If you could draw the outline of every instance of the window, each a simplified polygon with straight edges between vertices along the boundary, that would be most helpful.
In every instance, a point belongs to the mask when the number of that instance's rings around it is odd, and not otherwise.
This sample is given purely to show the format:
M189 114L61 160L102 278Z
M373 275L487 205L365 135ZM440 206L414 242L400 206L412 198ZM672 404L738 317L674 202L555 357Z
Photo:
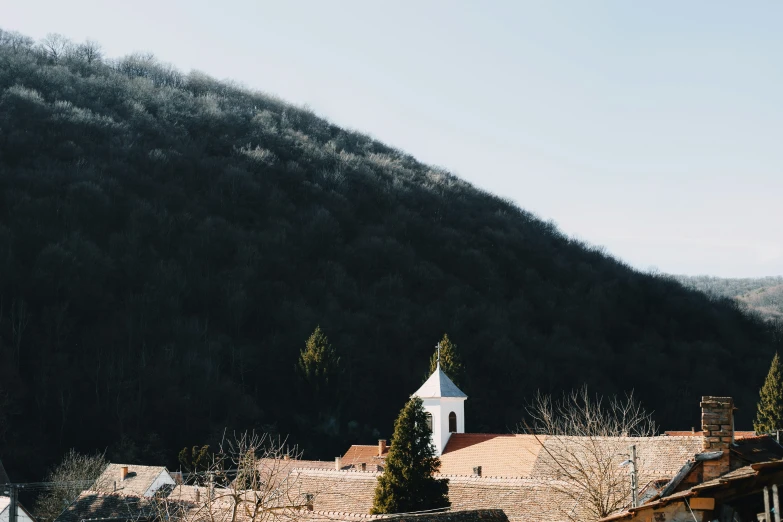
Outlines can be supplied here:
M457 431L457 417L455 412L450 412L448 419L449 419L449 432L452 433L456 433Z
M432 432L433 424L432 419L432 415L430 412L426 412L426 424L429 431Z

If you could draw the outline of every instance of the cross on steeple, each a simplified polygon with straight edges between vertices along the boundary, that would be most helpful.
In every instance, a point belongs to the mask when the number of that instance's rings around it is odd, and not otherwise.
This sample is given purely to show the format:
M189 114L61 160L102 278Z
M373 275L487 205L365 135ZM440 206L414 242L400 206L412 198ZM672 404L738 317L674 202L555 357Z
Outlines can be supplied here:
M437 368L439 368L440 364L440 358L441 346L439 341L436 346L437 350Z

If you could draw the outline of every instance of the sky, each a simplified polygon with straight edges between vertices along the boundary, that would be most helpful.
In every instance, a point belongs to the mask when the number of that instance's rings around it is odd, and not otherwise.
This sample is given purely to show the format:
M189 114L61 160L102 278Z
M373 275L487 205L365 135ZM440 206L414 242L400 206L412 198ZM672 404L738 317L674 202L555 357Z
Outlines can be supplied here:
M0 27L39 39L54 31L79 42L89 38L101 43L108 57L147 50L184 71L197 70L306 106L338 125L363 132L508 199L546 220L553 220L564 233L605 249L638 269L680 274L749 277L783 274L783 30L783 2L660 1L560 1L556 2L428 0L311 0L187 0L68 0L0 0Z

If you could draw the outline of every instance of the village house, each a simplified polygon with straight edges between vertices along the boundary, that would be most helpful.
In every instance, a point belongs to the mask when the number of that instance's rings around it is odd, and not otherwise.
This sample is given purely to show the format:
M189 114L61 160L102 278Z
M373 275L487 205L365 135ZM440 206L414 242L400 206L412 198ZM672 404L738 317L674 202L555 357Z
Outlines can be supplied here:
M6 496L0 496L0 522L9 522L10 518L10 497ZM17 503L16 518L17 522L35 522L35 520L31 514L19 503Z
M783 485L783 449L775 439L766 435L737 439L734 435L734 403L729 397L702 397L702 451L684 463L683 467L668 481L653 485L637 507L631 507L603 519L604 522L616 521L641 522L684 522L764 520L780 522L780 502L777 485Z
M414 395L421 397L433 425L433 443L441 460L440 477L449 479L449 496L453 510L492 508L502 509L511 521L552 521L589 519L584 501L569 493L570 484L558 471L552 460L556 449L569 448L570 453L577 454L584 443L583 438L520 434L465 434L464 401L468 397L438 368ZM753 432L734 432L732 402L730 420L725 419L727 399L705 397L702 403L703 431L671 432L655 437L608 437L590 442L608 447L607 453L623 455L632 444L636 449L640 498L647 502L669 502L660 498L661 491L676 479L679 487L666 493L679 493L684 489L715 480L733 471L739 474L729 476L733 480L749 476L749 466L769 466L783 458L783 448L770 436L756 437ZM366 514L371 509L375 487L390 447L384 439L376 445L353 445L343 456L336 458L334 468L303 462L290 470L301 488L314 494L315 511ZM690 470L683 477L684 467ZM630 476L628 488L630 498Z
M84 520L121 521L125 520L139 522L154 520L157 516L157 506L150 500L158 493L163 492L167 493L176 486L174 477L164 466L144 466L112 463L107 466L95 482L91 489L84 491L57 517L56 522L80 522Z
M0 522L9 522L11 519L11 505L10 490L4 487L12 483L1 461L0 462ZM17 501L16 506L16 522L35 522L35 520L28 510L22 504Z
M110 493L91 490L84 491L56 518L55 522L109 521L124 522L147 522L156 520L158 512L150 498L136 495L119 493Z
M150 466L119 464L113 464L108 465L96 481L94 490L101 493L120 493L126 495L142 497L151 497L161 488L165 486L171 488L175 486L175 481L171 473L163 466Z
M621 481L621 503L606 521L622 520L653 522L688 520L747 520L778 506L776 485L783 479L783 448L773 437L734 431L734 406L731 398L703 397L701 404L702 429L647 437L590 437L589 446L602 448L614 461L601 463L617 470L631 445L635 448L638 495L635 507L632 503L630 475L625 467L618 475ZM450 513L468 512L480 513L488 509L500 510L509 522L556 522L568 520L594 520L598 518L563 469L563 463L552 462L558 450L577 456L586 449L585 438L526 434L465 434L464 404L468 397L438 368L413 395L421 398L432 427L433 443L441 461L439 477L449 479ZM291 459L260 459L258 470L278 503L281 493L294 500L293 518L314 520L350 520L378 518L370 515L377 481L391 447L384 439L376 445L354 445L333 462ZM110 465L91 491L86 491L56 522L77 522L82 519L121 517L122 510L135 510L138 519L150 516L149 499L158 491L183 507L183 512L192 514L202 508L206 498L217 500L210 509L210 519L216 520L214 509L231 512L232 501L240 492L178 483L164 467Z

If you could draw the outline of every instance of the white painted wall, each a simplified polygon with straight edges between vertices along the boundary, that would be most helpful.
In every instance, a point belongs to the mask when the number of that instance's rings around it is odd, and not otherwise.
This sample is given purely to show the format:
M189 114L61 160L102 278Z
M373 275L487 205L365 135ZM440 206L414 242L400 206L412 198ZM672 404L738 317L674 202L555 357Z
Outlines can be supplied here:
M157 490L161 487L165 485L170 485L174 486L175 482L174 480L167 471L162 471L156 478L144 494L145 497L150 497L154 495Z
M423 408L432 415L433 425L432 434L433 442L435 446L437 455L440 456L445 448L451 434L449 431L449 413L454 412L457 417L457 433L465 433L464 401L465 397L442 397L438 398L423 398Z
M9 522L10 516L10 497L0 496L0 522ZM17 522L35 522L21 506L17 510Z

